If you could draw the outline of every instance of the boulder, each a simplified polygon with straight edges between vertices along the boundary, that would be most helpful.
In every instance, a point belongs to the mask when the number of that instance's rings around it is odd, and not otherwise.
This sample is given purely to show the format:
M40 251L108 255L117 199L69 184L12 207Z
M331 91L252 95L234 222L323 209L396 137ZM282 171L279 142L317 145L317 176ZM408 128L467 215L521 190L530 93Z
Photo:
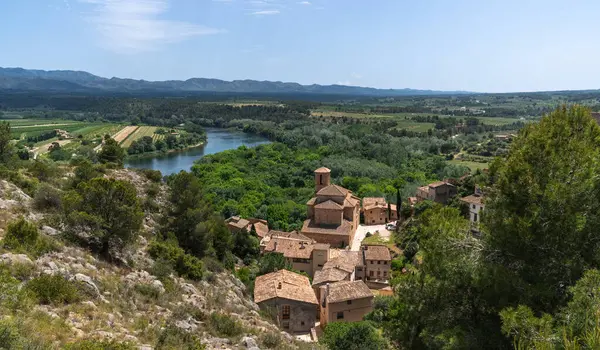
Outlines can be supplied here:
M89 276L79 273L78 273L71 277L71 281L72 280L79 282L91 293L96 297L100 297L101 295L99 289Z
M47 226L42 226L41 230L42 232L43 233L50 236L56 236L60 234L61 233L57 230L51 227Z
M246 348L250 349L254 348L258 348L257 345L256 341L254 338L246 336L242 338L241 342Z
M6 264L10 265L15 264L25 264L32 265L34 264L32 260L26 255L24 254L20 254L6 253L1 255L0 256L0 262Z

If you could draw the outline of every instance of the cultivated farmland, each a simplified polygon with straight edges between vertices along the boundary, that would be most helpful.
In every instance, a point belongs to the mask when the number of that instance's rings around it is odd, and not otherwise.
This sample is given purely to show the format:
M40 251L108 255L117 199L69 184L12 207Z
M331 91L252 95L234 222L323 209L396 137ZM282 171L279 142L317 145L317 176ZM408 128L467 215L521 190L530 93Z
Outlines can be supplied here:
M146 136L152 137L154 142L155 141L164 137L164 135L155 134L155 131L159 128L152 126L141 126L136 130L120 145L124 148L128 148L134 141Z
M126 126L113 136L113 138L116 142L120 144L124 141L140 127L136 126Z

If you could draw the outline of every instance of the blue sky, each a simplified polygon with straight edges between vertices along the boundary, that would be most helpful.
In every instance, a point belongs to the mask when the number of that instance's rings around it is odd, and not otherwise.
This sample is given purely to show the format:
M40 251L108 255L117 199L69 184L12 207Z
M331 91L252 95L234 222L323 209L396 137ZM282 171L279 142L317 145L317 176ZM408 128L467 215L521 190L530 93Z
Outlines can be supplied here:
M600 88L600 1L510 0L466 1L456 0L307 0L0 0L0 66L45 69L63 69L84 70L102 76L153 80L186 79L192 77L293 81L305 84L343 84L389 88L409 88L495 92Z

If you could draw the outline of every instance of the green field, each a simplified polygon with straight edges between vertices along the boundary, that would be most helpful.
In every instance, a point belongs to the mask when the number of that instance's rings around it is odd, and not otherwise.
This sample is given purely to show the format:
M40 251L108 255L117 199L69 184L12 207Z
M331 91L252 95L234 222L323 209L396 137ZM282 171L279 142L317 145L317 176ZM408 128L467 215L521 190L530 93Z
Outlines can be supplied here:
M466 166L472 171L470 172L474 172L478 169L481 170L486 169L489 167L489 163L483 163L471 161L461 160L453 159L455 160L450 160L449 163L457 165L461 165Z
M152 126L140 126L137 130L126 138L121 144L122 148L127 148L136 140L146 136L152 137L154 141L164 138L164 135L158 135L154 132L159 128Z

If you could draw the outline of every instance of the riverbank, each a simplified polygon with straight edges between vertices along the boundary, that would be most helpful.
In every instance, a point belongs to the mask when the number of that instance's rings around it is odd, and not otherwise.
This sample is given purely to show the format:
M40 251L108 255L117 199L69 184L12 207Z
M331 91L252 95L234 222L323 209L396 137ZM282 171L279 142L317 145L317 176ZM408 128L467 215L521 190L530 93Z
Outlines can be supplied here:
M191 150L195 148L201 147L205 145L208 141L203 141L203 142L183 148L177 149L172 149L165 151L160 151L146 152L139 154L127 155L125 160L137 160L141 159L152 158L166 155L178 152L183 152Z

